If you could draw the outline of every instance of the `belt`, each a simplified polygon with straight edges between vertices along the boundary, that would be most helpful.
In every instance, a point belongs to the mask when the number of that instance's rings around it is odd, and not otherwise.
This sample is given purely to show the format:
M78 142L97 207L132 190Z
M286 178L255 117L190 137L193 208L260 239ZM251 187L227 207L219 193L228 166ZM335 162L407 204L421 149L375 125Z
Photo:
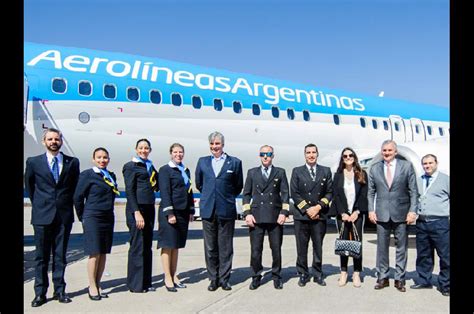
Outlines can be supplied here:
M443 216L425 215L419 215L417 219L419 221L425 221L425 222L438 220L441 219L446 219L450 218L447 216Z

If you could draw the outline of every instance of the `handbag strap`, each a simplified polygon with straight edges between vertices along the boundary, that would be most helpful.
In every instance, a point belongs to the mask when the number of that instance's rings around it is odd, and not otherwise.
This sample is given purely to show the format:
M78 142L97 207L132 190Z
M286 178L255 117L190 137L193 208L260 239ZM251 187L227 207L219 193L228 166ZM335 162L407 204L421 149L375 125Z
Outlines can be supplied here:
M352 229L354 236L354 240L360 242L359 236L357 232L356 226L355 225L353 221L352 223ZM339 235L339 239L343 239L344 229L345 222L343 221L342 220L341 227Z

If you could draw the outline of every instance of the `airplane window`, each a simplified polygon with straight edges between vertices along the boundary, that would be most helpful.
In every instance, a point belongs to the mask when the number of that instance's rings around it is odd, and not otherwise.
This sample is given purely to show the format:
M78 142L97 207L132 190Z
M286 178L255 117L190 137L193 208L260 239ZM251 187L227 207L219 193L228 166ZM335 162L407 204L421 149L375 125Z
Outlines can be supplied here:
M333 115L333 119L335 124L338 125L340 124L340 119L339 115Z
M384 130L388 131L389 130L389 126L387 121L385 119L383 122Z
M161 92L157 90L151 90L150 93L150 101L155 104L160 104L162 99Z
M431 126L427 126L427 130L429 135L432 135L432 127Z
M394 125L395 131L399 132L400 131L399 122L395 122Z
M310 114L308 110L303 110L303 117L304 121L310 121Z
M92 84L88 81L80 81L79 84L78 88L79 90L79 94L83 96L90 96L92 93Z
M62 78L54 78L52 82L52 87L53 91L60 94L64 94L66 91L67 83L66 85L66 80Z
M418 135L420 132L420 126L419 125L415 125L415 131Z
M137 88L133 87L129 87L128 89L127 87L127 99L131 101L138 101L139 99L139 90Z
M236 113L241 113L242 111L242 104L238 101L233 101L233 111Z
M293 109L289 108L288 107L287 112L288 119L293 120L294 120L295 117L295 113Z
M372 125L374 129L377 129L378 128L378 124L377 120L373 119L372 120Z
M361 117L360 120L360 124L362 128L365 128L366 126L366 119Z
M171 97L171 101L174 106L181 106L183 102L181 94L177 93L172 93Z
M104 96L109 99L115 99L116 97L116 89L115 85L111 84L105 84L104 87Z
M214 99L214 109L217 111L222 111L223 107L223 103L221 99Z
M279 114L280 112L278 107L276 106L272 106L271 110L272 114L273 117L275 118L279 118Z
M202 106L202 98L199 96L192 96L192 106L197 109L200 109Z
M261 111L260 106L259 104L253 104L252 107L252 113L255 115L260 115Z
M440 136L444 136L444 131L442 127L439 127L439 132Z

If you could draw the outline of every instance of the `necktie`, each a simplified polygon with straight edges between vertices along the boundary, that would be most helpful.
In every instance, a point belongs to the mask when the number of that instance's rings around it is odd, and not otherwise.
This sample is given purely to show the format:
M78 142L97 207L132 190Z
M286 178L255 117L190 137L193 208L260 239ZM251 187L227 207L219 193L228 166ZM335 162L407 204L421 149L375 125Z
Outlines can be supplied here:
M425 176L426 183L425 188L428 188L431 177L430 175L425 175L424 178Z
M266 166L264 169L264 179L267 180L268 180L269 176L268 169Z
M177 165L177 166L180 171L184 181L185 185L188 186L189 182L189 178L186 173L185 170L185 168L183 164L181 164Z
M392 183L393 179L390 168L391 164L390 163L386 163L387 168L386 177L387 183L389 188L390 188Z
M311 177L313 181L315 180L315 176L314 167L311 167L310 170Z
M53 177L56 183L58 183L59 179L59 170L58 159L55 155L55 157L53 157L52 171Z

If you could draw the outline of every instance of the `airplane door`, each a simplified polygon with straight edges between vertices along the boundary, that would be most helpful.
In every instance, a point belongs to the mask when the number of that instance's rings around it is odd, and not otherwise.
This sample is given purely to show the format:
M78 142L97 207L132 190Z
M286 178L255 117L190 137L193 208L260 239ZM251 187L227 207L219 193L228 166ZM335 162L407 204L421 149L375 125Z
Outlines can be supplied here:
M24 112L23 111L24 117L24 128L26 127L27 119L28 100L28 96L29 88L28 80L26 74L24 74Z
M426 139L425 129L423 123L421 119L415 118L411 118L410 121L410 123L412 131L413 141L425 141Z
M390 115L389 118L391 127L392 139L398 143L402 143L406 142L406 137L405 126L403 120L400 116L392 115Z

